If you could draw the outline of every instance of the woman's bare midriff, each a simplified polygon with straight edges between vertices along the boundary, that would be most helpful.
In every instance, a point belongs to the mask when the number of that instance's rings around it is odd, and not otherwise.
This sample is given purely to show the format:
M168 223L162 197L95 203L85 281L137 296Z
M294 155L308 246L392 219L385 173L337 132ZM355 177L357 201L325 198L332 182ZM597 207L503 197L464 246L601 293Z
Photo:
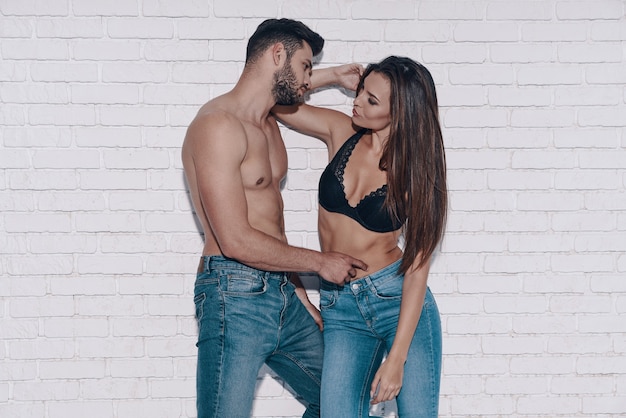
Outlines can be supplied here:
M358 279L371 274L393 263L401 258L403 254L397 244L400 231L381 233L369 231L353 220L345 215L329 212L320 207L320 212L318 226L322 251L327 252L333 251L343 253L359 259L368 265L368 271L357 269L357 275L352 280Z

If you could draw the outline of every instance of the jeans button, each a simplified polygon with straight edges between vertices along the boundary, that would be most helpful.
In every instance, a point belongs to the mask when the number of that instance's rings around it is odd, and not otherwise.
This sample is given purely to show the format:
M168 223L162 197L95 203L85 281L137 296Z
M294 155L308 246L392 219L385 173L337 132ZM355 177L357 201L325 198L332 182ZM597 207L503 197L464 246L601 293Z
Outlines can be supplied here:
M359 285L355 283L356 284L352 284L352 288L353 290L357 290L359 287Z

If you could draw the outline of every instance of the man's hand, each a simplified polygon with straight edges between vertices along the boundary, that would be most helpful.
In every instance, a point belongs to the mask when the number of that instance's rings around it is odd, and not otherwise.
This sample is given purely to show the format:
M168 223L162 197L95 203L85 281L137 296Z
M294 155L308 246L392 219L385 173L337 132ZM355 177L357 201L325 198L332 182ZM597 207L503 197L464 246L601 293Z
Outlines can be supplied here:
M320 330L321 331L323 331L323 321L319 309L309 301L307 297L307 302L302 301L305 307L311 316L312 316Z
M322 253L323 257L322 264L320 270L317 272L321 277L330 282L341 285L349 281L357 275L356 269L367 270L368 266L362 261L344 254L336 252L328 252L326 253Z
M322 332L323 330L323 321L320 312L316 306L312 304L300 279L299 274L295 272L290 272L289 277L290 281L294 284L296 288L295 291L296 295L312 317L317 325Z
M360 78L363 73L364 69L362 65L357 63L352 63L339 66L334 68L334 73L337 80L338 85L349 90L354 91L357 89L360 79Z

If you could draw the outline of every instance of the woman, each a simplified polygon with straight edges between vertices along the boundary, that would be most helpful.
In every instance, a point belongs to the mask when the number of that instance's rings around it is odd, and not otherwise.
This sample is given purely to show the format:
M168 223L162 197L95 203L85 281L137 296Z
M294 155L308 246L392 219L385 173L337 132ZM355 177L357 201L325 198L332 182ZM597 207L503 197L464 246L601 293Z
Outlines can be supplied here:
M356 64L313 71L312 88L333 84L351 87L357 86L352 117L337 111L302 104L296 107L276 107L274 114L287 125L303 133L317 137L327 144L331 161L321 176L319 187L319 232L322 251L338 251L363 260L369 266L368 271L360 271L344 285L321 281L320 304L324 327L324 358L321 401L323 418L368 417L370 405L396 398L400 417L437 417L441 364L441 326L437 306L427 284L431 256L443 234L447 204L445 158L434 81L426 68L408 58L391 56L379 63L369 65L359 79L362 68ZM405 242L403 250L397 245L401 234Z

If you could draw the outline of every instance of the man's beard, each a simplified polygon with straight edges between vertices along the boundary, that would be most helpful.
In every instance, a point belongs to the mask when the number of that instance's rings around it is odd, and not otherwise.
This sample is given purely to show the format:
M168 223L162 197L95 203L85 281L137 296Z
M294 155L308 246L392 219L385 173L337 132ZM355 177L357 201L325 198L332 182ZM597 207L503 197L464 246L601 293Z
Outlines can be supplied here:
M298 91L299 89L297 79L291 66L290 60L284 64L283 69L277 70L274 74L274 84L272 90L272 94L275 102L279 105L293 105L302 101L303 97L298 95Z

